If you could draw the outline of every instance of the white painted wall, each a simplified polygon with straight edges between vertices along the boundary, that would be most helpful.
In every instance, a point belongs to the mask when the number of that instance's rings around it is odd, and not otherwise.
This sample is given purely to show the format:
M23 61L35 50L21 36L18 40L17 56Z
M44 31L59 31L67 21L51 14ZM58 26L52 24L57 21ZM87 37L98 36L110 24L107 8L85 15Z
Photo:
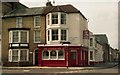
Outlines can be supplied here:
M83 30L84 30L88 29L87 25L87 21L79 14L81 13L70 13L72 14L68 14L68 21L67 19L68 23L67 21L68 25L68 40L73 44L80 44L84 46L88 46L88 40L83 39Z

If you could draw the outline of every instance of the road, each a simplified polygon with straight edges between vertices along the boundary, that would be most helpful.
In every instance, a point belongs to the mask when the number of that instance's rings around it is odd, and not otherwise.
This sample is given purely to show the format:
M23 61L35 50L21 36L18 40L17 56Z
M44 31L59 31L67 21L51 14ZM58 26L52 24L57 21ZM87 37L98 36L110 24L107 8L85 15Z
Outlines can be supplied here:
M119 75L117 74L118 72L118 68L116 65L116 67L104 69L100 69L86 70L72 69L32 69L26 70L28 69L24 70L26 69L22 70L23 69L19 70L16 69L15 71L14 69L9 70L5 70L1 71L4 73L1 75L55 75L53 74L58 75L66 75L69 74L67 75L76 74L80 75L78 74L83 75L81 74L86 75L96 75L97 72L97 75L99 75L99 73L105 73L105 75L106 75L107 72L108 74L109 75ZM4 74L5 73L7 74Z

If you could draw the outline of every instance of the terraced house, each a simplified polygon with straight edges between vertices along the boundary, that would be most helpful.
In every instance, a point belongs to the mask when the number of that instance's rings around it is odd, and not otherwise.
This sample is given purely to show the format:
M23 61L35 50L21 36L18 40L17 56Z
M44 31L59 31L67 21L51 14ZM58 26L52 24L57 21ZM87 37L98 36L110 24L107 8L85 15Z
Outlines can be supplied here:
M18 2L11 2L13 3L6 2L2 4L4 9L8 10L7 12L3 12L2 23L3 21L2 28L2 53L2 57L3 65L6 66L24 66L29 65L48 66L84 66L88 65L88 57L89 37L89 32L87 24L87 20L83 14L77 9L73 6L69 4L67 5L61 5L53 6L49 0L46 4L46 6L42 7L29 8Z

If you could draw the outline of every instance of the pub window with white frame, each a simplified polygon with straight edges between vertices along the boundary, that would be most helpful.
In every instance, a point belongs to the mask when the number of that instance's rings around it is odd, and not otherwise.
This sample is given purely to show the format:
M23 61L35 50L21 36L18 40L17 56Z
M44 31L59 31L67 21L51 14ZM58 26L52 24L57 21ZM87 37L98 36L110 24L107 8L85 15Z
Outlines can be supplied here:
M43 51L43 57L41 58L45 59L49 59L49 51Z
M40 16L34 16L34 27L40 27Z
M59 50L58 53L58 59L64 59L64 51L63 50Z
M34 43L40 43L40 31L39 30L35 30L34 33Z
M22 17L17 17L16 20L16 28L22 28Z
M10 49L9 52L9 62L24 62L28 61L28 56L29 58L28 53L28 49Z

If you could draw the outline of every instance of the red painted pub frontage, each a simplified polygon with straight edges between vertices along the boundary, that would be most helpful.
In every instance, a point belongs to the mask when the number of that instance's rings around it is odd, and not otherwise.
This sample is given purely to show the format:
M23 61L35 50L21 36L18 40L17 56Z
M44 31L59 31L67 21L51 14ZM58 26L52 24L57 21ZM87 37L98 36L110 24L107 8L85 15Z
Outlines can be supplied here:
M38 45L38 65L41 66L57 67L68 67L75 66L73 67L78 66L87 66L88 64L88 48L82 46L78 46L74 45L75 46L68 44L64 44L62 45Z

